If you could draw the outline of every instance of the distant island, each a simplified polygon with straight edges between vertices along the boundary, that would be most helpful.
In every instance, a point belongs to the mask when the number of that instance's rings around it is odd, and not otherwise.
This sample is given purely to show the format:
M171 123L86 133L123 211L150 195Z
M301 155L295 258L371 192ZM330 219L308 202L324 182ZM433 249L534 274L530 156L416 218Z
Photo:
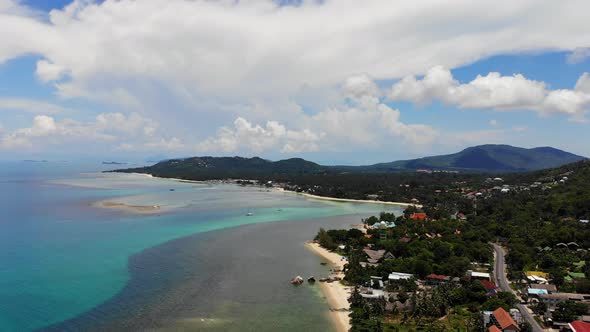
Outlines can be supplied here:
M102 164L107 165L125 165L128 163L123 162L109 161L103 161Z

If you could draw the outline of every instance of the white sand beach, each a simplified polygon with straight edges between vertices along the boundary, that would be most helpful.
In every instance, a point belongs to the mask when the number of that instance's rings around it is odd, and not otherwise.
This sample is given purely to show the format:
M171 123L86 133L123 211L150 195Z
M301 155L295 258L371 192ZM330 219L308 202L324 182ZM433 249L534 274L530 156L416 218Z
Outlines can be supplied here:
M389 201L367 200L352 199L338 198L329 197L297 192L283 189L282 188L278 188L279 191L287 192L296 194L304 196L310 198L314 199L323 200L343 202L364 203L375 204L390 205L403 206L407 207L408 206L414 206L420 209L423 205L411 203L395 202Z
M330 307L330 317L334 323L337 331L342 332L349 331L351 327L349 315L349 311L350 306L348 300L352 288L344 286L340 281L330 283L322 282L320 284L320 288L327 300ZM306 247L329 262L335 271L342 271L347 261L342 259L342 256L323 248L319 244L312 242L307 242ZM332 276L344 277L344 272L337 272L332 274ZM346 310L339 311L344 308Z

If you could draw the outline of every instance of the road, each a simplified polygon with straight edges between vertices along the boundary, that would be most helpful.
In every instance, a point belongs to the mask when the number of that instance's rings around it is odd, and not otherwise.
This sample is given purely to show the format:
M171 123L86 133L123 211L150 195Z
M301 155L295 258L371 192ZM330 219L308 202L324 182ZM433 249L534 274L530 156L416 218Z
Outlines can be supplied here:
M503 291L507 291L517 295L510 287L508 280L506 276L505 268L504 251L502 247L496 244L492 244L495 252L495 256L494 269L493 273L498 287ZM530 323L533 328L533 332L545 332L538 323L525 305L521 304L517 304L516 306L520 311L522 316L526 321Z

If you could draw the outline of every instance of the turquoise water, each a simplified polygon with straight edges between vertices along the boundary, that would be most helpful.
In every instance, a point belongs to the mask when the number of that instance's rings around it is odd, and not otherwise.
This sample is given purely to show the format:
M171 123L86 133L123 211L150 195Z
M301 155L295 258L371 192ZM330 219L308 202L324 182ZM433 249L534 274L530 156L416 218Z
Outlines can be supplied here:
M18 163L0 164L0 199L2 206L0 225L0 331L23 331L39 329L81 315L114 297L130 282L129 261L130 257L152 247L190 235L248 224L295 220L353 214L372 213L382 209L397 210L391 207L310 200L297 195L224 184L190 184L131 175L95 173L101 166L88 166ZM93 207L93 203L103 200L116 201L134 205L162 205L162 212L150 215ZM245 216L248 211L254 212L254 216Z

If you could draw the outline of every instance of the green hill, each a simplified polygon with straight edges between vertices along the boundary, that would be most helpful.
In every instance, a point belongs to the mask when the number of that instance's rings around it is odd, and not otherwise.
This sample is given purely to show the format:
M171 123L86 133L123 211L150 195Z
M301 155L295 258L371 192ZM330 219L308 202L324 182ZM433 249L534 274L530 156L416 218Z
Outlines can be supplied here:
M426 157L418 159L390 162L372 165L367 167L367 169L396 171L403 170L421 169L498 172L508 172L537 170L556 167L585 159L585 158L574 154L550 147L541 147L529 149L505 145L482 145L468 148L460 152L454 154Z
M348 173L366 173L413 172L418 169L441 170L451 170L465 172L519 172L546 169L563 165L582 160L586 158L550 147L543 147L528 149L504 145L483 145L468 148L455 154L428 157L417 159L391 162L365 166L324 166L299 158L294 158L277 161L272 161L256 157L251 158L237 157L195 157L166 160L149 167L118 170L118 172L129 172L148 173L156 176L200 180L232 178L252 178L271 177L281 175L306 175Z
M121 170L116 172L130 172L147 173L161 177L170 177L186 179L201 180L231 178L257 178L261 176L268 176L286 174L316 174L325 172L326 168L315 163L299 158L293 158L274 162L257 157L250 158L238 157L195 157L180 159L173 159L160 162L152 166Z

